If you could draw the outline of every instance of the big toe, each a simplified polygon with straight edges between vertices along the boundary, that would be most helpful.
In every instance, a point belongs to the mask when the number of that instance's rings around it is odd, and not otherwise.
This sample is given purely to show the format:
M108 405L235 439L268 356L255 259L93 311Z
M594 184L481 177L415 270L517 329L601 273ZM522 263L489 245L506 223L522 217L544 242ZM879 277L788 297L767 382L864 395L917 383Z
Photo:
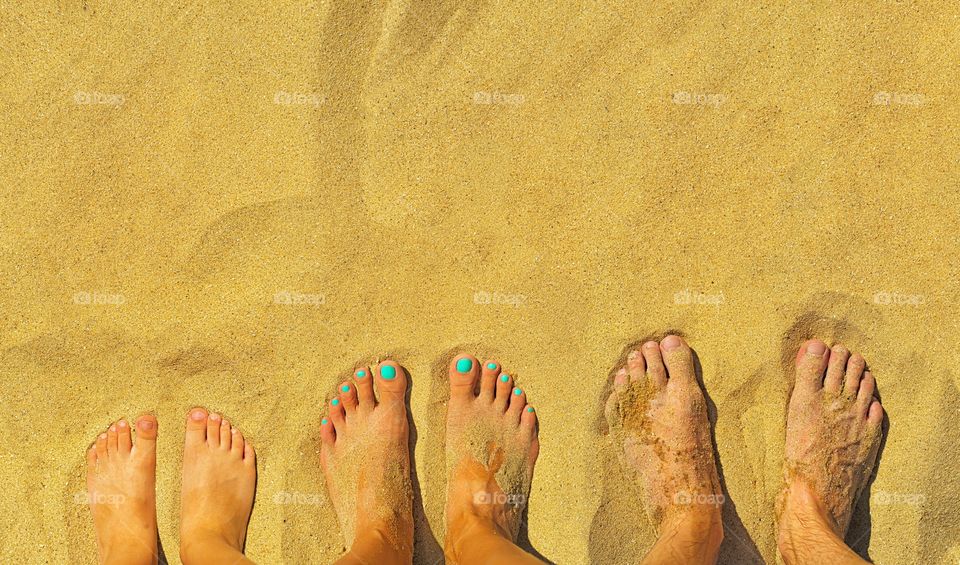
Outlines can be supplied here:
M206 441L207 429L207 424L208 414L206 410L198 407L191 410L187 416L186 433L186 441L187 445L200 445Z
M158 422L156 417L152 415L143 415L138 418L135 425L136 433L136 442L131 450L138 455L154 455L156 451L156 444L158 432Z
M830 358L829 351L825 343L818 339L812 339L803 344L797 354L796 361L796 387L808 391L817 391L823 386L824 373Z
M695 367L691 349L682 338L676 335L667 335L660 343L660 347L669 378L669 385L687 385L695 382Z
M469 355L460 355L453 359L449 368L450 390L451 400L470 400L474 398L476 385L480 374L480 367L477 359Z
M406 373L402 366L391 360L384 360L375 368L376 376L376 384L380 397L380 402L398 400L403 401L405 396L407 385Z

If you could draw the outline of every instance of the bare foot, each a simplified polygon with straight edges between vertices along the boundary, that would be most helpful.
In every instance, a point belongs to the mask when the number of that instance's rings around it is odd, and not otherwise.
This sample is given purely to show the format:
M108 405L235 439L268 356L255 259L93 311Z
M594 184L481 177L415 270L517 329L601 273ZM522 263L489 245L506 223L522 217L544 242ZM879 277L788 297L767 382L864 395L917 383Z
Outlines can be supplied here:
M705 398L696 379L692 351L681 338L670 334L659 343L652 341L629 353L626 365L617 372L605 412L613 441L625 467L632 474L644 493L643 506L661 537L648 557L666 549L662 542L683 539L687 547L685 553L695 550L689 558L698 562L714 562L722 539L721 506L724 500L720 487L711 438Z
M255 454L253 447L236 428L217 414L208 414L203 408L194 408L188 415L184 450L181 501L181 559L186 564L235 563L244 559L242 554L254 496L256 477Z
M408 412L405 401L407 380L403 367L392 361L383 361L375 369L374 375L367 366L355 371L353 381L340 384L338 396L331 401L329 416L321 421L321 461L327 485L350 554L360 562L410 562L412 558L413 534L412 495L410 468Z
M100 564L154 564L158 563L155 484L157 421L153 416L142 416L137 420L136 443L132 442L130 425L123 419L110 426L107 432L99 435L94 445L87 453L87 479L88 499L94 520Z
M856 500L866 485L873 471L880 442L883 410L875 394L876 383L862 356L837 343L830 351L821 340L810 340L801 347L796 358L796 379L788 408L784 470L785 488L778 502L779 538L782 553L795 551L794 542L810 533L813 527L825 527L840 540L845 536Z
M463 547L474 534L480 532L494 534L514 544L521 525L521 517L529 495L534 466L539 452L536 411L527 402L523 390L515 387L512 378L501 370L499 363L489 360L481 366L475 357L463 355L453 360L449 369L450 397L447 409L446 440L446 456L448 475L448 486L446 512L447 534L445 545L448 559L454 562L463 560ZM513 548L498 548L494 542L489 545L500 555L507 556Z

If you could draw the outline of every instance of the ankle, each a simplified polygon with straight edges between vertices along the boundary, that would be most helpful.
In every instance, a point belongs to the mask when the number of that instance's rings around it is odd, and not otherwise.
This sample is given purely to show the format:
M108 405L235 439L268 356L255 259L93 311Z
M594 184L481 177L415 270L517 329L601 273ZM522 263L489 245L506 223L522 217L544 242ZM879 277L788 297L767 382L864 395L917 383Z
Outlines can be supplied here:
M491 541L502 539L512 542L509 532L502 526L497 524L493 517L470 509L448 517L444 548L444 553L449 561L455 563L459 563L467 545L474 550L480 545L485 545Z
M702 506L695 508L688 508L668 513L664 518L659 527L659 538L672 540L679 543L688 548L696 548L698 553L709 561L709 556L714 556L714 561L724 537L721 507Z
M181 534L180 553L181 560L185 565L213 563L218 563L223 558L242 554L241 548L236 548L236 544L231 543L221 535L212 531L196 529L187 534Z
M412 534L409 536L386 524L372 524L359 529L349 550L349 554L363 563L412 563Z
M828 512L811 488L803 482L796 481L787 487L778 522L778 549L786 564L805 561L809 556L809 549L816 548L823 552L848 551L838 527L829 516Z

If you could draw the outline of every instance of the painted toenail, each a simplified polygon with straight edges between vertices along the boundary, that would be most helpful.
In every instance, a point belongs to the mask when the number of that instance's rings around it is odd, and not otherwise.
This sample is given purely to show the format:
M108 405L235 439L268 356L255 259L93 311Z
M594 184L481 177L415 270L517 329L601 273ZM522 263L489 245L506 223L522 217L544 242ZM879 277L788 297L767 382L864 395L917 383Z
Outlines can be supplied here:
M529 413L533 413L535 411L533 407L532 406L528 406L526 410Z
M340 400L335 398L335 399L332 400L331 403L333 406L337 406L340 404Z
M814 341L809 343L806 350L807 354L815 356L821 356L826 352L826 347L824 343L819 341Z
M350 391L350 387L348 385L344 385L341 387L341 391L345 393L346 393Z
M498 366L494 363L489 363L488 362L487 367L489 370L495 370L497 367Z
M138 427L142 430L146 431L154 429L154 421L147 419L138 422Z
M522 394L522 390L519 388L514 388L515 389L513 391L514 395L518 396Z
M362 370L358 370L356 374L358 378L362 378L366 376L366 371Z
M678 348L681 344L680 338L674 335L669 335L663 340L662 345L665 350L672 350Z
M509 375L505 374L502 374L500 377L501 382L505 382L504 383L508 382L509 379Z
M386 380L393 380L396 376L396 370L394 366L388 365L383 365L380 369L380 373L382 378Z
M197 410L192 411L191 413L191 419L192 419L196 421L201 421L205 418L205 414L203 410Z
M324 418L321 422L322 425L326 425L328 423L328 419Z
M459 373L466 373L470 371L472 367L472 360L467 358L457 360L456 368Z

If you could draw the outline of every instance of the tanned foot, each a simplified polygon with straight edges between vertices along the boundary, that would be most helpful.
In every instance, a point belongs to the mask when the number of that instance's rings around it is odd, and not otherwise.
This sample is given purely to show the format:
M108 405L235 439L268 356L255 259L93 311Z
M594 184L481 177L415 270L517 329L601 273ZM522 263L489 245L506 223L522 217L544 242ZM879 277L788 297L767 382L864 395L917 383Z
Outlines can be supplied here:
M338 396L331 401L328 417L321 421L321 461L329 494L337 514L348 552L343 562L374 563L412 563L413 533L412 494L410 466L408 413L405 401L407 379L404 369L394 361L383 361L372 371L366 366L355 371L353 381L341 383Z
M796 378L788 409L784 471L785 487L778 501L779 547L785 562L806 562L830 556L841 560L860 561L843 543L855 504L873 473L882 432L883 409L875 395L876 383L862 356L837 343L830 351L821 340L810 340L801 347L796 358Z
M184 449L181 500L181 559L186 565L248 562L242 554L254 497L256 478L255 452L250 442L246 441L240 431L216 413L209 414L203 408L195 408L188 414Z
M447 408L446 439L446 461L448 474L445 553L449 561L454 563L470 561L465 552L486 547L490 557L498 556L502 559L534 559L515 547L521 523L521 517L529 495L534 467L539 451L536 411L528 405L524 391L515 386L511 376L503 372L498 361L486 361L482 365L472 356L462 355L453 360L449 369L450 397Z
M636 481L644 494L641 502L660 537L646 559L651 562L715 563L723 535L721 517L722 495L713 451L705 398L696 379L692 351L681 338L670 334L660 342L650 341L628 355L625 367L620 368L615 376L613 389L605 410L610 432L623 465Z
M100 563L131 565L158 563L155 484L157 421L153 416L141 416L136 423L136 443L132 441L130 425L124 419L111 425L107 432L100 434L87 453L87 493L95 527Z

